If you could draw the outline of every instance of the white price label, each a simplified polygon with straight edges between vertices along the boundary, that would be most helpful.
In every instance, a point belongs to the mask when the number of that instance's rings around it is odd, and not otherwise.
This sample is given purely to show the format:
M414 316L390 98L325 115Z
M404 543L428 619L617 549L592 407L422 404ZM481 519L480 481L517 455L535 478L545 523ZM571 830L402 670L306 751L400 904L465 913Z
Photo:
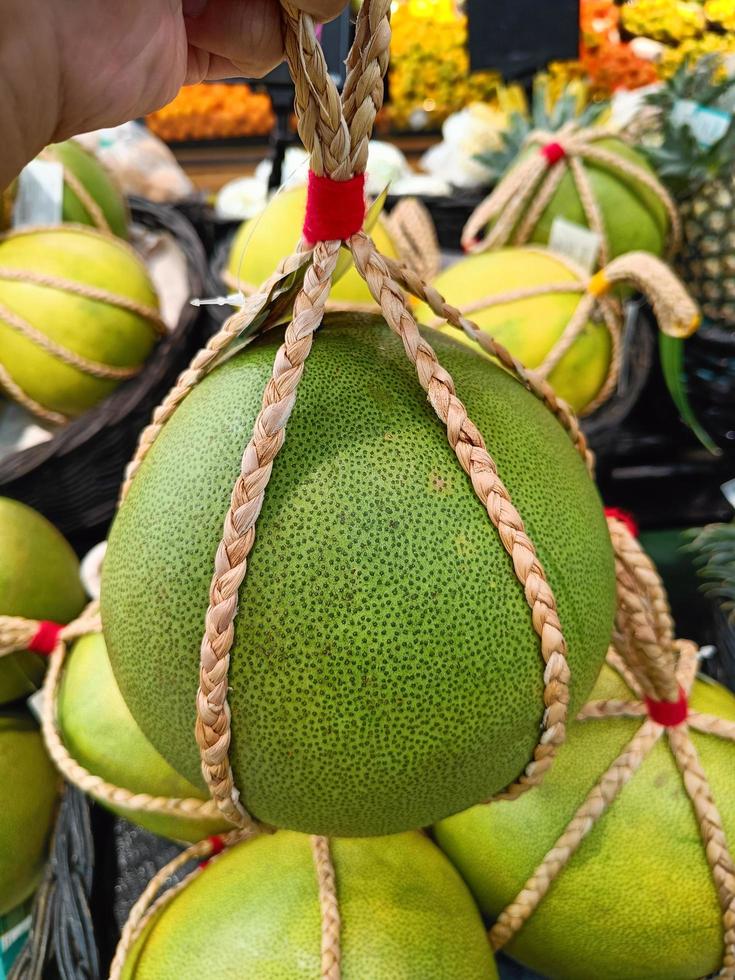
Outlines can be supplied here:
M13 213L13 228L29 226L56 226L62 223L64 180L63 164L52 161L33 160L19 174L17 193Z
M44 704L44 690L41 688L27 698L26 705L40 726L42 723Z
M725 497L730 505L735 509L735 478L727 481L721 485L721 489Z
M672 121L677 125L688 126L699 143L704 146L711 146L718 142L725 134L733 117L727 112L721 109L701 105L692 100L677 100L671 115Z
M595 268L602 244L600 235L592 230L557 215L552 224L548 245L550 249L568 257L574 261L586 271L590 272Z

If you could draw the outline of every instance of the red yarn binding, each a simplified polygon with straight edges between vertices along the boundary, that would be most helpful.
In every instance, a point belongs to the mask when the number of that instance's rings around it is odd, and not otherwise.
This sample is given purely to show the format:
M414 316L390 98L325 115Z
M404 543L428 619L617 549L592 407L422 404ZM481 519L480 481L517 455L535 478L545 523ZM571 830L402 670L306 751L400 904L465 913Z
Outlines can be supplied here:
M36 632L29 643L28 648L31 651L43 655L49 655L53 652L63 626L51 621L40 621Z
M360 174L346 181L337 181L328 177L318 176L309 171L306 213L303 229L304 238L311 246L320 241L346 240L362 229L366 210L365 199L365 174Z
M225 844L223 837L219 835L211 835L208 839L212 849L211 852L210 857L216 856L224 850Z
M546 159L550 167L554 165L565 157L566 155L564 148L557 142L551 142L541 148L541 153Z
M679 700L675 702L658 701L645 696L645 702L650 718L656 723L665 727L675 727L685 722L688 716L688 703L685 691L680 686L679 691Z
M639 528L632 514L627 511L618 508L610 507L605 507L604 512L606 517L611 517L616 519L625 525L633 537L639 537Z

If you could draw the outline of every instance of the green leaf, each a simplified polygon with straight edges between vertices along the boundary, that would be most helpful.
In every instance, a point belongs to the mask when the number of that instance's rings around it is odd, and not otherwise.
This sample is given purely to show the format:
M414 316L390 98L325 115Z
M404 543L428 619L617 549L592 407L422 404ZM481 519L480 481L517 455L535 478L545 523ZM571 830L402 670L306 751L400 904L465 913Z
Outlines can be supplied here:
M388 186L383 191L373 202L367 211L363 226L364 230L368 235L377 222L383 210L388 193ZM332 279L332 285L336 284L350 269L353 261L351 253L343 246L341 249Z
M659 333L659 349L662 371L667 388L682 419L689 427L705 448L712 454L717 456L721 455L721 451L716 445L697 419L689 402L685 384L684 369L684 345L682 340Z

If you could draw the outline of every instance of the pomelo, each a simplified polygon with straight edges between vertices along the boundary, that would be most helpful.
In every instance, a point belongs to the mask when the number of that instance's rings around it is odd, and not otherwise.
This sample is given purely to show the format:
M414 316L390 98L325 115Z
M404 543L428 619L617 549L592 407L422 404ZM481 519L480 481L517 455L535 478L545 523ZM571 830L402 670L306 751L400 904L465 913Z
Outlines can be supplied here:
M172 976L238 977L262 980L309 980L322 975L320 947L322 919L318 895L318 883L309 837L285 831L239 844L214 861L153 917L130 953L122 973L124 980L167 980ZM333 840L330 847L340 914L341 978L348 980L489 980L498 976L479 914L464 884L439 850L422 834L415 832L379 839Z
M527 287L580 282L567 264L550 252L518 247L467 256L439 275L433 284L449 303L462 309L485 299ZM531 297L469 311L466 316L501 343L525 366L533 369L541 365L560 338L578 305L582 295L579 290ZM610 333L603 322L589 321L572 346L550 373L548 379L554 390L578 412L591 402L603 386L609 371L611 355ZM438 328L451 334L481 352L481 348L463 332L446 325ZM424 303L417 308L417 316L424 322L432 322L437 318Z
M235 289L239 283L246 293L254 291L272 275L280 261L294 252L299 242L306 208L306 187L296 186L280 192L273 197L262 214L243 223L238 230L231 245L227 266L228 282ZM350 261L349 269L333 284L329 299L332 306L349 307L352 303L361 308L367 304L373 308L376 304L366 284ZM397 258L397 250L383 222L379 218L369 232L380 252L390 258Z
M84 607L85 597L79 576L79 563L72 549L60 533L42 515L20 502L0 497L0 615L67 623L76 617ZM44 659L33 653L23 651L0 657L0 705L29 696L40 684L45 668Z
M528 606L498 536L457 461L397 338L379 317L334 313L315 339L283 449L274 463L240 600L229 678L233 728L230 756L245 804L260 820L290 829L347 836L384 834L425 825L500 790L521 775L538 741L542 716L543 665ZM113 669L131 713L154 746L193 784L203 786L194 729L200 646L214 559L232 490L282 335L274 330L223 364L197 386L166 426L140 470L112 528L102 579L102 619ZM601 665L610 638L615 592L610 543L599 496L568 436L550 412L508 373L447 336L428 331L441 362L450 371L474 421L487 436L493 457L536 546L557 601L569 649L572 707L581 708Z
M141 305L144 312L133 312L105 300L89 298L67 290L28 281L22 282L0 277L0 304L60 346L83 357L110 367L131 368L140 367L153 348L157 336L153 317L158 314L158 299L143 263L124 242L82 226L65 225L52 229L19 231L0 241L0 267L65 279L84 287L97 288ZM77 416L108 395L121 382L117 379L96 377L59 359L5 321L0 307L0 363L23 392L45 408L70 417Z
M4 915L25 900L35 890L43 870L59 787L58 775L46 753L38 726L27 711L3 709L0 713L0 785L2 789L2 804L0 808L0 915Z
M665 207L659 197L641 182L595 162L584 159L583 163L593 195L600 209L609 249L608 260L630 251L645 251L661 257L665 253L669 226L669 219ZM588 222L572 173L567 169L556 190L530 235L529 242L545 245L549 242L553 222L557 216L587 228ZM619 138L611 137L594 141L593 145L635 165L655 179L655 173L643 156ZM528 154L540 152L537 144L530 147L518 160L524 159ZM528 205L533 206L535 194Z
M103 165L76 140L72 139L49 146L46 152L48 157L61 163L66 174L72 174L101 210L110 232L123 239L128 239L128 211L123 195ZM98 227L94 216L77 194L67 178L64 185L63 206L63 221L95 226L102 231L107 230Z
M547 977L580 980L690 980L716 973L723 957L723 919L697 820L665 736L654 748L555 879L544 899L505 949L514 958ZM475 808L441 822L435 829L436 839L468 883L485 915L491 920L513 901L594 785L632 737L643 719L616 718L578 722L569 726L568 739L544 783L510 805L503 802ZM735 744L691 729L690 734L711 787L731 847L735 839ZM693 708L735 722L735 697L722 687L705 679L696 680L690 701ZM606 666L591 697L633 699L629 688Z
M68 655L59 692L57 715L62 739L71 756L93 774L116 786L138 793L182 799L208 799L207 793L192 785L175 771L153 747L136 724L123 700L111 669L103 637L91 634L79 639ZM155 833L178 840L196 842L212 834L230 829L230 825L223 817L208 819L195 815L149 813L145 810L109 804L104 798L94 797L120 815Z

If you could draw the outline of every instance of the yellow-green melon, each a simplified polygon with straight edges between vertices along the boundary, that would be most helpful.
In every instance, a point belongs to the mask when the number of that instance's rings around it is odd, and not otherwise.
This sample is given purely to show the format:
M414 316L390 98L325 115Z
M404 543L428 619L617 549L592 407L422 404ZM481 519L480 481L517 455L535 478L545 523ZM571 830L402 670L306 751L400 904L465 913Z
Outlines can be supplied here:
M83 637L75 644L67 659L60 688L57 713L62 740L74 759L89 771L107 782L135 793L190 800L208 798L207 794L180 776L152 746L133 719L120 693L111 669L103 637L96 634ZM230 829L230 824L223 818L154 813L113 804L110 809L137 824L163 836L183 841L196 842L212 834ZM103 798L97 797L105 806L110 804Z
M66 289L5 278L0 272L0 363L23 392L45 408L70 417L77 416L104 398L121 382L116 379L100 378L64 362L8 323L3 307L64 348L89 360L112 367L136 368L142 365L156 342L156 331L147 310L158 313L158 298L143 263L125 243L87 227L64 225L51 229L18 231L0 241L0 267L60 278L85 287L97 288L143 305L143 312L133 312L104 300L85 297Z
M79 576L79 563L73 551L62 535L42 515L20 502L0 497L0 616L12 616L66 623L75 618L84 607L85 597ZM43 658L26 650L0 657L0 705L27 697L40 685L46 667Z
M231 244L227 265L228 281L234 288L239 282L247 293L256 289L272 275L281 260L294 252L300 240L306 205L306 187L298 186L280 192L273 197L262 214L242 223ZM330 305L348 308L352 305L361 308L376 305L367 285L350 261L349 266L331 287L329 299ZM383 222L379 218L369 231L379 251L390 258L397 258L397 250Z
M581 299L579 290L531 297L475 309L475 305L484 299L535 286L579 283L578 278L564 262L551 253L529 248L510 248L465 257L437 277L433 284L449 303L463 310L469 307L468 318L506 347L525 366L532 369L540 366L562 335ZM602 322L589 321L571 347L547 378L557 394L569 403L575 411L581 411L596 397L608 375L611 356L610 333ZM439 327L481 352L479 345L454 327ZM425 322L433 322L437 318L425 304L420 304L416 315Z
M154 916L128 956L121 976L126 980L168 980L173 976L251 978L259 980L311 980L322 975L321 958L322 918L310 838L286 831L241 843L212 862ZM416 832L378 839L335 840L330 843L341 922L339 937L342 980L495 980L498 975L478 911L461 879L435 846L423 835Z
M665 735L581 844L528 921L506 947L508 953L527 966L554 980L693 980L718 972L723 956L722 916L696 817ZM561 834L585 797L635 733L642 720L620 718L577 722L569 727L568 738L545 782L511 804L503 802L477 807L441 822L435 829L436 839L464 877L488 919L492 920L512 901ZM689 730L732 845L735 840L735 743ZM691 699L692 709L735 721L735 696L709 680L696 681ZM591 697L632 699L631 691L610 668L605 668Z
M378 316L331 314L315 339L282 450L273 467L239 604L229 675L234 773L246 806L263 821L290 829L346 836L384 834L419 827L484 799L521 775L538 741L543 710L543 665L527 602L498 536L448 443L445 429L429 405L399 340ZM274 330L213 371L185 400L151 448L112 527L102 578L102 620L113 670L130 711L153 745L193 784L203 786L194 729L200 646L215 556L233 487L281 338ZM599 497L582 461L555 417L504 370L439 332L426 332L477 424L533 540L557 599L569 650L572 709L581 707L599 671L610 638L615 592L610 541Z
M0 785L2 794L0 806L0 916L4 915L31 895L39 882L47 856L48 842L53 820L59 786L58 775L46 753L38 726L27 711L0 709Z
M102 164L77 141L73 139L50 146L47 151L48 157L61 163L65 171L77 179L100 209L111 233L123 239L128 239L128 212L126 203L121 192ZM94 216L69 183L65 180L63 199L62 221L97 226Z
M608 260L634 250L646 251L661 257L665 252L670 226L667 210L656 193L642 182L600 163L584 160L583 163L591 190L601 214L609 249ZM555 217L562 217L568 221L587 227L588 223L584 208L571 172L567 169L529 238L529 242L545 245L549 242ZM593 141L593 146L612 154L624 163L631 163L655 180L655 172L641 154L618 137L611 137ZM539 151L539 144L534 144L520 158ZM530 200L529 207L533 205L535 194Z

